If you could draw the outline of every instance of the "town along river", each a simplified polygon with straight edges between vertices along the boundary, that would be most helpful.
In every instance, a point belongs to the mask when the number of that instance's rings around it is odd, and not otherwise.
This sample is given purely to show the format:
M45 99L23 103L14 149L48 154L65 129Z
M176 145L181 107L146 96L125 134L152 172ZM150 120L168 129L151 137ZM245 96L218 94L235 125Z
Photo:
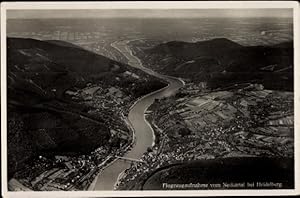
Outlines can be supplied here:
M157 91L155 91L143 97L136 102L131 109L128 115L128 119L130 122L135 132L135 143L131 150L126 154L122 157L137 159L140 159L145 152L146 152L148 147L152 147L155 137L152 129L149 123L145 119L145 112L149 106L153 103L155 99L172 96L176 91L184 85L184 82L176 78L162 75L142 66L140 60L136 57L132 55L132 53L127 45L128 42L122 42L114 43L114 47L123 53L129 60L129 65L139 68L146 72L159 78L163 79L168 82L168 86ZM95 184L94 190L113 190L114 186L118 179L118 176L125 170L130 167L131 162L118 159L111 164L107 167L97 176L97 180Z

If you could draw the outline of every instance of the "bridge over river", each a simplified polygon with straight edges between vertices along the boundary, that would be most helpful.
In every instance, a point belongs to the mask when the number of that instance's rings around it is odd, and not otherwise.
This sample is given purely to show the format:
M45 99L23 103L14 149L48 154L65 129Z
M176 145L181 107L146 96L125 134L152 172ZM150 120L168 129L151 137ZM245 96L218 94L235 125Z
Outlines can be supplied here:
M141 163L145 163L143 160L139 159L140 160L136 159L135 159L127 157L115 156L117 158L121 160L132 162Z

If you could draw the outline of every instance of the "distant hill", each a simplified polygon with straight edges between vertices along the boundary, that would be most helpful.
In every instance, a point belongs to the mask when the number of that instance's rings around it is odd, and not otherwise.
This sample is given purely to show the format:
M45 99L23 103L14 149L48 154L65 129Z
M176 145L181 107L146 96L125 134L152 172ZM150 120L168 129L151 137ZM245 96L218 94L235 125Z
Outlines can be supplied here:
M201 56L209 56L213 54L219 54L227 50L239 48L243 47L242 46L236 43L225 38L218 38L212 40L193 43L184 42L180 41L173 41L162 44L159 45L149 50L150 55L151 54L157 54L173 56L173 57L180 58L187 60Z
M65 96L65 91L76 88L79 89L83 88L90 83L95 83L103 89L108 89L112 87L117 87L127 96L133 101L142 95L163 87L165 84L159 80L137 69L75 46L66 42L58 41L42 41L33 39L13 38L7 38L7 72L8 104L8 141L9 177L17 170L22 169L23 164L32 157L40 154L42 155L51 153L62 154L75 154L88 152L102 145L107 145L110 138L110 128L116 120L122 120L110 109L92 116L88 113L91 107L83 105L82 103L71 100ZM125 122L123 127L126 129Z
M43 41L32 39L12 38L8 38L7 42L8 48L8 88L12 87L11 91L22 90L33 92L43 98L61 97L65 90L75 86L82 87L88 82L102 82L103 86L110 86L117 85L123 87L127 94L132 94L139 97L151 83L145 84L147 80L151 80L153 84L158 84L162 85L159 80L139 70L97 54L80 48L71 47L75 45L66 42L58 41ZM138 79L127 77L123 74L127 71L132 72L143 78ZM139 82L140 85L133 87L133 81ZM18 93L14 93L17 95L11 95L12 98L17 97ZM55 95L51 90L56 89ZM120 80L115 80L117 76ZM130 81L129 84L124 83Z
M293 41L278 44L271 46L244 46L224 38L219 38L206 41L202 41L194 43L190 43L178 41L169 42L158 45L151 49L146 50L142 58L144 63L155 70L166 74L190 79L195 82L203 81L207 81L210 87L215 88L246 81L256 81L263 84L270 89L280 89L293 90Z

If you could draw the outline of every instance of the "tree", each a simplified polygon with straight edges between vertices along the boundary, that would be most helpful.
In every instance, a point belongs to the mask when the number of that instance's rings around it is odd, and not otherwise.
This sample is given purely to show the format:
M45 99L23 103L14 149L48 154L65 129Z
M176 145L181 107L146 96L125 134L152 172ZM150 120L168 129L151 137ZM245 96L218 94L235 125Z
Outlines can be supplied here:
M115 136L111 138L111 146L114 147L119 148L120 146L121 141L120 138L117 137Z
M153 151L151 147L148 147L147 150L148 154L149 153Z
M185 135L190 135L191 133L191 131L187 128L180 128L178 132L182 137L187 136Z

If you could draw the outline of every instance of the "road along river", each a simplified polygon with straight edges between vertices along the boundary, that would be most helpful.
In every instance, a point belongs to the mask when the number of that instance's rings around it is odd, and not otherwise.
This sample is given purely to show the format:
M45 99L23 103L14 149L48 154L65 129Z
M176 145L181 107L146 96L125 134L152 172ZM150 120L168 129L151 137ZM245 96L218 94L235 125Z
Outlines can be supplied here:
M132 107L128 115L128 119L131 124L134 131L135 139L135 143L131 150L126 154L125 153L124 157L136 159L140 159L145 152L146 152L148 147L152 147L154 143L155 138L153 130L150 124L146 121L145 116L145 112L149 106L153 103L155 99L172 96L178 89L184 86L184 82L179 79L159 74L149 69L142 66L141 62L138 58L133 55L130 49L127 45L129 41L114 42L112 45L114 47L127 57L129 61L129 65L141 69L149 74L165 80L167 81L169 85L159 90L153 92L144 96L136 101ZM101 172L93 183L93 190L114 190L114 186L118 180L119 175L125 170L130 167L130 162L119 159L113 162Z

